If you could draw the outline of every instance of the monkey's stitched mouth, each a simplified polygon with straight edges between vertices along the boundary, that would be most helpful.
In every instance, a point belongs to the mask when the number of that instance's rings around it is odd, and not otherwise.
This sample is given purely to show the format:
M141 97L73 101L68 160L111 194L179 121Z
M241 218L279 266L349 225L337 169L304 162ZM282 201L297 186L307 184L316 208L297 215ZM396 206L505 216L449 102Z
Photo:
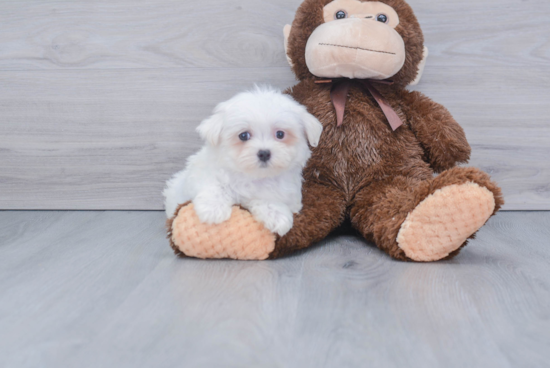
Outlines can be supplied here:
M370 49L358 47L354 47L341 45L324 43L319 43L319 46L329 46L345 48L354 49L360 50L373 52L387 54L396 55L396 53L395 53L384 51Z

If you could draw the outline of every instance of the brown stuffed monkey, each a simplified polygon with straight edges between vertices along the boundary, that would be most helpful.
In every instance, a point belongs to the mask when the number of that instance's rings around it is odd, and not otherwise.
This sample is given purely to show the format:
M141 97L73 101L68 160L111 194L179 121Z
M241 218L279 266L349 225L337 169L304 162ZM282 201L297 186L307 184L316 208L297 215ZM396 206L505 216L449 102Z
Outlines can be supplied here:
M471 150L462 129L445 108L418 92L409 92L405 87L418 81L427 55L420 26L410 6L403 0L364 1L356 0L305 0L298 10L292 26L285 26L285 46L289 62L300 83L287 91L325 126L318 146L312 149L312 156L304 170L303 210L295 216L293 228L283 238L272 235L244 209L235 207L231 219L221 225L206 225L199 222L190 203L180 206L168 224L170 244L178 254L201 258L264 259L278 257L309 246L322 239L347 220L365 238L397 260L434 261L454 256L501 206L503 201L500 189L485 173L477 169L454 167L459 163L467 163Z

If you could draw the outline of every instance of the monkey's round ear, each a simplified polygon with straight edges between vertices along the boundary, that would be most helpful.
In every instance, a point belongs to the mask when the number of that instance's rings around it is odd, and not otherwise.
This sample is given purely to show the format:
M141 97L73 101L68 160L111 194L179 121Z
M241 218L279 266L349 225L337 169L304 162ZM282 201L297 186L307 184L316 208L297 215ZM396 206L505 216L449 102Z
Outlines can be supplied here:
M287 24L288 25L285 25L283 29L284 39L284 45L285 55L290 66L293 67L293 64L291 59L288 54L288 43L289 37L291 30L291 25Z
M423 52L423 56L418 66L418 71L415 79L408 85L412 86L417 85L422 77L426 62L429 52L428 53L428 48L424 45Z
M302 114L301 118L304 128L309 144L313 147L317 147L323 130L323 127L319 120L311 114L306 111L305 107Z
M196 129L202 139L206 141L209 144L215 146L219 144L224 121L223 116L224 104L222 103L215 108L213 115L206 119L202 121Z

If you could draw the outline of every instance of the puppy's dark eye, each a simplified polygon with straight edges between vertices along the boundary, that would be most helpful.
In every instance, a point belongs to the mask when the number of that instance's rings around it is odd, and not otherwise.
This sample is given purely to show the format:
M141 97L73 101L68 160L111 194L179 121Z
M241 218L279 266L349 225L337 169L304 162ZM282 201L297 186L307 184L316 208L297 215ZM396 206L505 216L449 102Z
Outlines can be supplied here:
M341 10L335 13L335 19L343 19L347 17L345 16L347 16L345 11Z
M282 131L277 131L276 133L276 137L279 139L283 139L285 137L285 133Z
M379 14L377 17L377 21L384 23L386 23L388 21L388 17L384 14Z
M240 134L239 135L239 139L242 141L247 141L251 138L251 134L248 132L244 132Z

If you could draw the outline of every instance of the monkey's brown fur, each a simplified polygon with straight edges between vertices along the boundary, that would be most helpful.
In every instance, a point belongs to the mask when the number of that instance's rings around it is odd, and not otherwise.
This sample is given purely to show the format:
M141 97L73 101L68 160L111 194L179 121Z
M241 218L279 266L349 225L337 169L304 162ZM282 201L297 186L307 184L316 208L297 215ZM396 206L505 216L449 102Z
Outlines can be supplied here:
M422 59L423 35L412 10L403 0L381 0L396 10L401 21L396 30L403 38L407 54L404 67L392 78L394 86L375 85L401 117L405 124L393 132L375 100L357 83L350 89L343 125L337 128L335 112L330 96L330 85L313 83L316 78L310 73L305 62L305 46L310 35L323 21L323 8L331 0L306 0L299 8L290 33L288 53L293 63L293 70L301 83L286 91L322 122L324 129L319 145L313 151L312 157L304 171L303 210L296 216L292 230L278 241L270 258L275 258L310 245L324 238L347 218L359 232L393 257L404 260L408 259L396 243L397 235L408 214L423 200L438 189L449 185L473 182L491 191L495 199L495 214L504 202L498 185L490 181L488 175L474 168L455 168L455 164L468 162L470 147L461 128L446 109L418 92L409 92L403 88L416 77L418 65ZM434 180L433 173L441 173ZM449 256L458 254L457 250Z
M410 92L404 89L416 77L423 50L423 35L412 9L402 0L379 0L394 8L401 22L395 29L404 40L406 53L405 66L392 78L394 85L374 84L405 123L394 132L377 103L356 80L351 82L343 124L337 128L335 112L330 95L331 84L315 84L316 77L309 72L305 59L305 46L312 32L323 23L323 7L332 0L305 0L298 10L289 36L288 53L293 65L293 70L300 82L286 91L322 122L324 129L318 146L312 150L312 156L304 170L303 210L295 216L293 228L285 236L278 238L270 258L276 258L311 245L325 237L347 219L366 238L393 257L402 260L411 260L398 245L396 240L401 227L408 215L425 199L439 189L456 184L475 183L493 193L495 204L493 214L501 207L503 201L500 189L490 180L488 175L475 168L457 168L455 164L468 162L470 149L463 130L445 108L418 92ZM457 254L461 247L449 254L447 258Z

